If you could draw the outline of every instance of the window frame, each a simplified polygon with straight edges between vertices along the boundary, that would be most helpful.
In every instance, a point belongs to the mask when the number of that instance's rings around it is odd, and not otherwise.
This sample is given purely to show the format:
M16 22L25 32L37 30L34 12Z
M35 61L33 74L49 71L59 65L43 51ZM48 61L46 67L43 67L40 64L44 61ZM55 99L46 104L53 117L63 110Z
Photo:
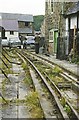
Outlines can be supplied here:
M52 14L54 11L54 1L52 0L50 0L50 10Z
M14 31L10 31L10 35L14 35Z

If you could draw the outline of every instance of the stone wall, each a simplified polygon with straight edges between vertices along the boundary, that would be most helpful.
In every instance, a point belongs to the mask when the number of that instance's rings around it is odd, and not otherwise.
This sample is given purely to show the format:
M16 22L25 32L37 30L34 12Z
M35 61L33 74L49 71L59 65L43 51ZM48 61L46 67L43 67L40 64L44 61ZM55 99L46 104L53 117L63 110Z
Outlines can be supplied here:
M63 37L65 34L65 26L66 24L64 15L68 10L69 8L73 6L74 3L72 2L64 2L66 3L58 2L54 2L53 6L54 4L53 9L53 13L52 13L48 10L51 10L47 8L49 8L46 2L45 6L46 4L45 9L45 36L46 44L49 44L49 30L54 29L58 29L58 32L60 32L60 36Z

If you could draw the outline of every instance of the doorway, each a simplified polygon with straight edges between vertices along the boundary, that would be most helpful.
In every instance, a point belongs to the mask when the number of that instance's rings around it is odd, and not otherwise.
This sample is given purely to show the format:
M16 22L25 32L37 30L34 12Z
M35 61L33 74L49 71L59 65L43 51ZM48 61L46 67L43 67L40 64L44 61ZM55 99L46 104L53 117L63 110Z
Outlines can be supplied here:
M0 26L1 38L4 39L5 37L5 29L4 28Z
M54 31L54 53L57 53L57 41L58 35L58 31Z

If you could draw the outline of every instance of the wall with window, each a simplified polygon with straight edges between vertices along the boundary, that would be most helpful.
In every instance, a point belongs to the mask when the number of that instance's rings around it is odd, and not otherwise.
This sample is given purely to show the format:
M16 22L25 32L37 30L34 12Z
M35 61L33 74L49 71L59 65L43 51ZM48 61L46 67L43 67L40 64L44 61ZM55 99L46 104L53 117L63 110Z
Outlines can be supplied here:
M53 42L53 31L50 30L49 33L49 42Z
M15 37L18 37L18 32L13 31L15 32L11 31L6 31L5 33L5 37L7 37L7 39ZM11 34L12 33L14 34Z
M48 4L47 2L48 6L48 11L49 15L51 13L53 13L54 4L53 0L48 0Z
M29 22L19 21L18 24L19 28L24 28L32 26L31 25L31 23Z
M77 29L77 16L76 15L72 17L71 16L70 23L70 29L74 29L74 27L75 25Z
M54 8L54 4L53 0L50 1L51 13L53 13Z

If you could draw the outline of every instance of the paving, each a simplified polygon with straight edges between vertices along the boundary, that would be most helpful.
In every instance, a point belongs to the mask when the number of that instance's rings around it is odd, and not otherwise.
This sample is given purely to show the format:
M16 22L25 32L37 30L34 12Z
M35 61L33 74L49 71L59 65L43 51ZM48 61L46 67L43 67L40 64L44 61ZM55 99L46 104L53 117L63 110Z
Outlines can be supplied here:
M18 118L16 119L21 118L30 118L30 114L28 109L26 103L19 103L18 105L18 101L16 104L15 100L17 99L21 100L25 100L25 96L28 94L28 90L26 86L25 85L24 83L23 85L23 80L25 77L25 72L22 67L21 65L13 64L12 65L11 71L12 69L12 74L8 74L9 80L10 78L11 83L5 84L5 88L6 89L2 90L3 95L3 97L4 95L6 99L11 101L13 102L11 102L7 105L2 103L2 105L0 102L0 119L3 118ZM18 61L17 59L13 59L13 62L17 62L15 61L19 62ZM0 84L2 82L1 78L0 80ZM2 76L3 75L0 75L0 79ZM3 78L5 78L4 75ZM2 86L1 88L2 89Z

